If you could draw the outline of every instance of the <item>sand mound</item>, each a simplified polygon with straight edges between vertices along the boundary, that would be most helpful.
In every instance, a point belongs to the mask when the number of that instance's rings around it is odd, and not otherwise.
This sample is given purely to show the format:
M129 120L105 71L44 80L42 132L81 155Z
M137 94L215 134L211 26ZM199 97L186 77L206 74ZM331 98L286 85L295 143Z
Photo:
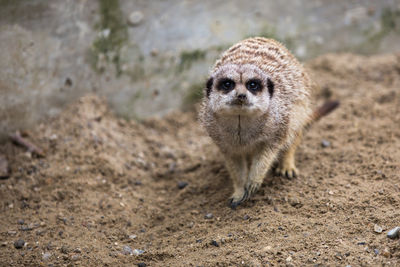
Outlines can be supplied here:
M8 180L0 180L0 200L1 205L0 228L1 239L0 262L2 266L129 266L142 262L150 266L247 266L320 264L325 265L400 265L400 242L386 238L386 231L400 224L400 55L385 55L366 58L349 54L331 54L315 59L307 65L321 88L317 95L318 103L327 98L340 99L340 108L313 126L306 135L297 155L301 176L293 180L268 176L261 189L252 200L235 211L227 208L227 201L232 189L221 155L198 124L194 113L175 112L163 118L136 122L119 119L112 114L103 100L95 96L86 96L70 107L56 119L44 122L28 132L28 139L46 149L46 158L37 158L9 143L0 148L9 160L12 174ZM20 238L26 243L21 249L15 248L14 242Z

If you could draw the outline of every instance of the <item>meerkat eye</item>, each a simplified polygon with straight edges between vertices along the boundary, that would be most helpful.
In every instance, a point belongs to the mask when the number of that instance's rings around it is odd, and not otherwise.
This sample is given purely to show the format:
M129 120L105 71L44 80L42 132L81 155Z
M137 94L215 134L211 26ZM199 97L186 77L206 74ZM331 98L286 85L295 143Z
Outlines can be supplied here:
M222 91L228 92L234 89L235 85L235 82L233 80L229 79L223 79L219 82L218 87L218 89Z
M260 80L256 79L253 79L249 80L246 84L246 88L253 93L254 93L258 92L262 90L262 84Z

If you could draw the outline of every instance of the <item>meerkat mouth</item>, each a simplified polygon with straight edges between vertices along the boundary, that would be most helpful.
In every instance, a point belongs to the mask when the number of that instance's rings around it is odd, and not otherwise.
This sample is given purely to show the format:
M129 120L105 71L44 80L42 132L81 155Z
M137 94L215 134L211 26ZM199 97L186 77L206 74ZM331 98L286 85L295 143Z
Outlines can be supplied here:
M251 106L251 104L245 101L238 99L234 99L236 100L231 101L230 105L235 106L241 106L246 107Z

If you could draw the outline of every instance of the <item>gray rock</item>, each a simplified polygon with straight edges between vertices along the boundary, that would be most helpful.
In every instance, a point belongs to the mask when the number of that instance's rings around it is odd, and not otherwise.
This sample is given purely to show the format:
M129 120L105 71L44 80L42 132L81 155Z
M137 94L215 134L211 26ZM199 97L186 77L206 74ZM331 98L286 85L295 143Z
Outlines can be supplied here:
M188 184L188 183L184 181L180 181L180 183L179 181L177 185L179 189L184 189Z
M49 252L45 252L42 257L43 260L46 261L53 255Z
M134 252L130 246L125 245L124 247L123 245L123 254L126 255L133 255L134 253Z
M324 139L324 141L323 139L321 143L322 147L330 147L331 145L331 143L327 140Z
M400 227L396 227L388 231L387 236L388 238L393 239L394 239L400 236Z
M21 239L17 240L14 242L14 247L18 249L24 248L22 247L25 245L25 241Z
M144 17L143 13L139 11L135 11L130 14L128 18L128 23L132 26L136 26L140 24L143 21Z
M374 231L377 233L382 233L383 230L382 227L376 224L374 226Z
M133 252L134 255L137 256L142 254L146 251L138 249L134 249Z
M210 244L216 247L219 247L219 245L217 241L216 240L212 240Z
M206 219L212 219L213 218L213 214L212 213L208 213L203 217Z
M374 252L377 256L379 254L379 250L378 249L374 249Z
M24 220L22 219L18 219L17 223L21 225L25 224L24 223Z
M142 263L138 263L137 266L140 267L146 267L147 265L145 263L141 262Z

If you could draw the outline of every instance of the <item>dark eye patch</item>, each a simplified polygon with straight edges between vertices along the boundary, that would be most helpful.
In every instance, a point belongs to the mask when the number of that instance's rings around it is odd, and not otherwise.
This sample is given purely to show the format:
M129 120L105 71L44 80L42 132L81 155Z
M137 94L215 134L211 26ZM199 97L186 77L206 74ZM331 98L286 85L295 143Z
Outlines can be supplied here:
M234 89L235 87L235 83L232 79L226 78L222 79L218 82L217 88L222 91L226 93L227 93Z
M250 92L254 94L258 92L262 91L263 88L262 81L258 79L251 79L246 82L246 87Z
M270 98L272 98L274 91L274 83L268 78L267 82L267 86L270 96Z
M210 95L213 84L213 79L212 77L208 79L206 85L206 96L209 97Z

